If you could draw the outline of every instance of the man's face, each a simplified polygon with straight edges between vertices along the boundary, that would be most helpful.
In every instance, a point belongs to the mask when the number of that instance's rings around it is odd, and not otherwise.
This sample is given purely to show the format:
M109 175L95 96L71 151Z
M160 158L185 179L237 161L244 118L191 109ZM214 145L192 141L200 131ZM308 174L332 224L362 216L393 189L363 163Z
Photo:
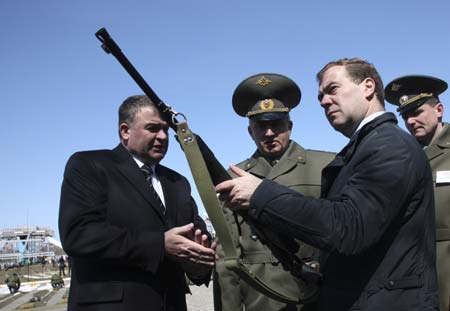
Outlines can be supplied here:
M168 124L160 118L159 114L153 107L143 107L136 115L134 121L130 124L124 123L120 124L120 131L123 144L130 152L146 164L151 165L159 163L166 154L168 146Z
M277 157L282 156L289 146L289 142L292 126L292 122L289 120L283 119L285 120L261 121L250 121L250 124L248 128L248 132L254 141L260 153L265 156L272 157Z
M366 100L365 83L364 81L358 84L352 81L348 75L344 66L333 66L326 71L319 86L319 94L318 98L328 120L334 129L349 137L353 134L353 132L364 118L368 112L369 106Z
M404 118L405 125L408 130L418 141L424 145L428 145L431 141L435 134L436 130L438 127L443 114L443 106L440 102L433 106L429 104L425 103L414 110L402 114L403 120Z

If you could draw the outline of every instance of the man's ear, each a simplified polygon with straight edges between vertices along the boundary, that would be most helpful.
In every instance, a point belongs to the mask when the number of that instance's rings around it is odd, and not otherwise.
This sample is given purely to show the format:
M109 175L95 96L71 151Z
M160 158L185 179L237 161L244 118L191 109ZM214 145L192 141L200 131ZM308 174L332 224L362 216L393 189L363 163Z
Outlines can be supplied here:
M292 131L293 125L293 123L290 119L289 122L288 127L290 131Z
M119 131L121 140L123 141L127 141L129 138L129 129L130 129L127 123L121 123L119 126Z
M250 136L252 137L252 132L251 125L248 125L247 129Z
M366 96L366 98L371 98L374 96L375 92L376 83L375 82L373 79L368 77L363 81L364 89Z
M438 103L434 106L434 108L435 110L440 123L442 120L442 119L444 112L444 105L440 102Z

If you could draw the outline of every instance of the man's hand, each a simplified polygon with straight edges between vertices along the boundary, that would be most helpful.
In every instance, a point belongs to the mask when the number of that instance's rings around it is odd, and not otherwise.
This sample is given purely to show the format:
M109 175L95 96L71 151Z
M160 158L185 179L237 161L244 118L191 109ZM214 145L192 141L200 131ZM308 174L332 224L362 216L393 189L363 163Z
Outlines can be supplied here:
M182 263L183 269L191 279L195 279L202 278L210 272L212 266L208 263L207 265L201 261L195 262L197 261L188 261ZM204 247L209 248L214 251L216 250L217 244L218 243L214 242L209 246L210 243L206 234L202 234L201 230L197 229L194 234L194 242ZM215 256L215 260L217 260L217 256Z
M206 266L210 268L215 265L216 257L215 250L216 246L214 242L209 248L207 235L202 234L200 230L196 230L194 234L192 232L194 226L192 223L181 227L175 227L165 232L165 250L168 257L177 262L188 262ZM189 238L193 236L193 241Z
M248 209L250 205L250 199L256 189L260 184L262 180L256 177L233 165L230 165L230 169L233 173L237 175L238 177L234 179L228 180L219 184L215 187L215 191L219 194L219 199L224 202L226 206L232 210Z
M204 247L209 248L215 251L217 246L217 245L214 241L210 246L210 240L209 242L208 237L206 234L202 234L202 231L199 229L197 229L194 234L194 236L193 241L203 246Z

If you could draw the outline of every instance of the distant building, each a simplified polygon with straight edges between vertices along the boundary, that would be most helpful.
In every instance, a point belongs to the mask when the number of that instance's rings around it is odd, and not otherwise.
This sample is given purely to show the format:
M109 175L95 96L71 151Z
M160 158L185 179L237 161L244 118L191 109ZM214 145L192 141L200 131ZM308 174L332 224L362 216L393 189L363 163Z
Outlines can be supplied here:
M55 232L51 229L46 227L21 227L19 228L14 228L0 229L0 263L2 266L7 265L30 262L36 262L41 259L47 257L52 257L63 253L60 243L53 238Z

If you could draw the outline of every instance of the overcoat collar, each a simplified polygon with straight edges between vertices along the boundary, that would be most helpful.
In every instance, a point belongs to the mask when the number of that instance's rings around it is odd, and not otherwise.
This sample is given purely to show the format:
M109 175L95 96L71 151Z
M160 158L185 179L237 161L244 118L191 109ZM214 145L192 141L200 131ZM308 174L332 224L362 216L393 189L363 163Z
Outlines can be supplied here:
M374 129L384 123L389 122L393 123L397 123L397 119L393 113L387 112L376 118L372 121L366 124L357 132L352 136L348 144L338 153L333 161L323 169L322 174L322 182L321 197L326 197L330 188L343 166L350 161L356 150L360 142Z
M363 126L358 132L354 134L348 144L337 154L336 158L340 157L344 163L339 163L340 166L346 163L351 159L357 148L360 142L374 129L380 125L387 122L397 123L397 119L393 113L385 113L380 116L376 118L372 121ZM332 165L334 161L330 163Z
M150 191L145 177L134 160L132 156L126 148L120 143L113 151L116 157L117 167L119 171L137 190L150 205L151 207L160 218L163 223L166 223L164 215L160 209L158 200L155 196L155 194Z
M443 128L439 134L425 150L428 160L431 160L435 158L444 154L445 150L450 148L450 126L448 123L444 123L444 124Z
M305 164L307 160L306 151L299 145L295 141L290 141L288 148L279 161L276 165L272 167L268 161L257 151L253 155L249 160L245 168L246 171L251 171L255 175L272 180L281 175L285 174L291 170L299 164Z

